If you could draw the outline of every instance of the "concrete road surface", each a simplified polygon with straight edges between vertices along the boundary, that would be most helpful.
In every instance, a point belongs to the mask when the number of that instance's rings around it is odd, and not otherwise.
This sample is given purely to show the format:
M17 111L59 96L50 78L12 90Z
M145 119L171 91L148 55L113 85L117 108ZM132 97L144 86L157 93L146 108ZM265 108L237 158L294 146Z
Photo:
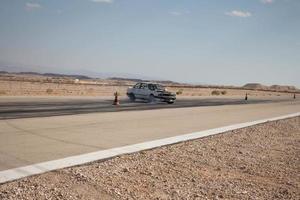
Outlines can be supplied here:
M184 134L223 126L238 123L279 116L300 111L300 100L292 100L283 102L217 106L161 109L124 112L106 112L75 115L57 116L37 118L28 118L0 120L0 170L3 170L65 157L75 155L116 147Z

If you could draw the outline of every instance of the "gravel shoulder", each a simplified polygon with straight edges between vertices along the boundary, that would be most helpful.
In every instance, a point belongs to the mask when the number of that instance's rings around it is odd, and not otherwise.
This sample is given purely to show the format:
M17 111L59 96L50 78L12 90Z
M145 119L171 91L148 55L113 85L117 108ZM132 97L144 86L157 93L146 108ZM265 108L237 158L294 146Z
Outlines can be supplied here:
M300 117L272 122L232 131L222 134L145 151L137 153L120 156L109 160L96 162L81 166L64 169L26 178L0 185L0 199L300 199Z

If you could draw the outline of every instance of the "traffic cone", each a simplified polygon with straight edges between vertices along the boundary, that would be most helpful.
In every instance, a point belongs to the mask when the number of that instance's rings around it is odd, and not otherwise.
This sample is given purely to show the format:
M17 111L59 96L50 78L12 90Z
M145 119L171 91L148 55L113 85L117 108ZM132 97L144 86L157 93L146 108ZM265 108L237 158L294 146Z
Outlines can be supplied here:
M115 98L113 104L114 105L120 105L120 103L118 97L119 95L117 91L114 93Z
M246 102L248 99L248 94L246 93L245 98Z

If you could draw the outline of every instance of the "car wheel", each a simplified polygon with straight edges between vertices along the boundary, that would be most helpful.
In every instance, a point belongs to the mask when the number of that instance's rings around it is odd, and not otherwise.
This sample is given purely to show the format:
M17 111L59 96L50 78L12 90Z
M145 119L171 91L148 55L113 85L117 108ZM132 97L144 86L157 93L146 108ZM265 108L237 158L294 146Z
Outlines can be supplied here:
M134 102L136 99L135 95L134 94L130 94L129 97L130 101Z
M166 103L170 104L174 104L174 101L169 101Z
M153 94L152 93L149 97L148 102L150 103L154 103L155 102L155 98Z

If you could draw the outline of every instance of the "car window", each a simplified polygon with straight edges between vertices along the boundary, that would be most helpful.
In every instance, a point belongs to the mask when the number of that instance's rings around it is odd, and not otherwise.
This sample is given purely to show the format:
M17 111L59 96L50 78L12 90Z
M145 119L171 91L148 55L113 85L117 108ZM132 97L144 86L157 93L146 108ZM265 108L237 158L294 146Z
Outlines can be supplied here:
M136 89L140 88L141 83L137 83L133 88L137 88Z
M141 83L140 89L143 89L147 87L147 84L143 83Z
M150 90L154 91L156 88L154 84L149 84L148 87Z

